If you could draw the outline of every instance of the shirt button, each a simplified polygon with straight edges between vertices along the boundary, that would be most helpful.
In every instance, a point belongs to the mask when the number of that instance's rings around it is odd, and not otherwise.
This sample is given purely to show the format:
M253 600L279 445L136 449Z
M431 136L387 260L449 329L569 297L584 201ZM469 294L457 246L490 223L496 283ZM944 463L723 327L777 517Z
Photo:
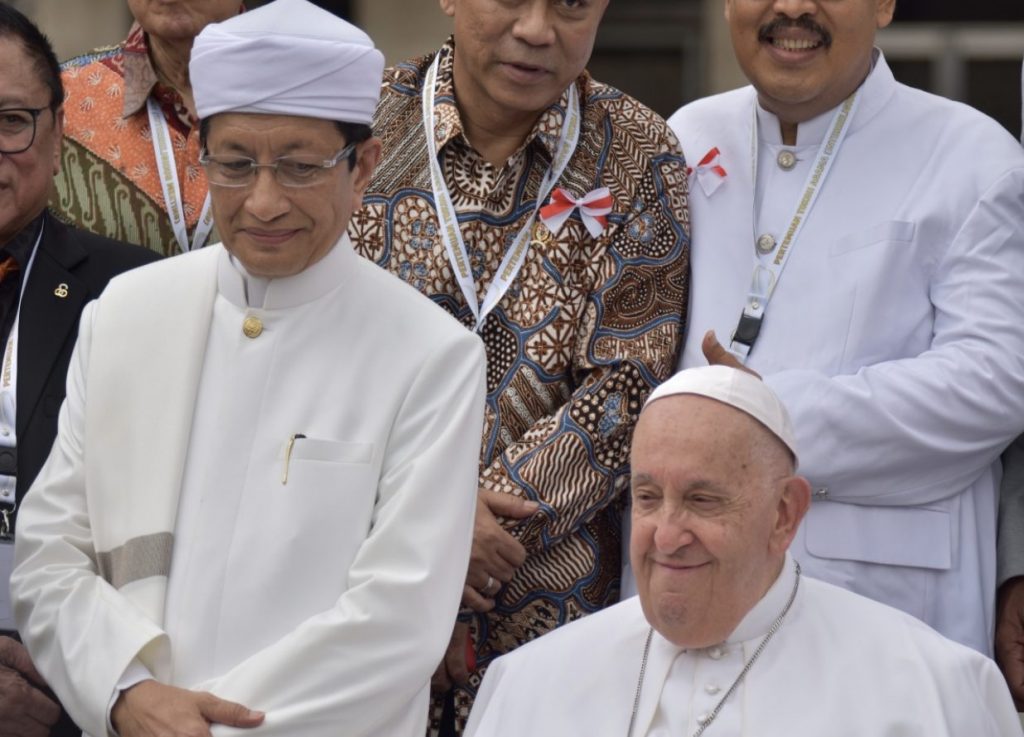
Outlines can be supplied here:
M793 152L788 150L781 150L777 157L777 163L779 167L785 171L792 170L797 162L797 158Z
M704 725L710 720L710 715L707 713L702 713L697 717L697 721L699 724Z
M261 320L254 316L247 316L243 322L242 330L244 335L250 339L254 339L260 336L263 331L263 325Z
M708 695L715 695L719 693L721 688L716 685L712 684L707 684L704 689Z
M758 237L755 243L756 249L759 254L766 255L770 254L775 249L777 242L774 236L769 233L765 233Z
M724 652L722 648L717 646L710 648L708 652L709 657L715 660L719 659L723 656Z

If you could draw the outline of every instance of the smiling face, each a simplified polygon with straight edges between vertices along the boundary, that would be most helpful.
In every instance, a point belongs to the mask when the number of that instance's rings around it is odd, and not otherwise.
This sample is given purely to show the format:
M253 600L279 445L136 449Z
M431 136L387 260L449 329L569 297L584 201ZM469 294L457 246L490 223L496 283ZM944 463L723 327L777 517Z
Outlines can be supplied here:
M763 107L777 115L783 123L798 124L835 108L859 86L869 72L876 30L888 26L894 12L895 0L726 0L725 11L737 60L747 77L757 90Z
M659 633L680 647L705 647L724 641L779 575L786 551L810 500L810 487L804 479L792 476L792 462L783 444L759 423L741 411L711 399L691 394L660 398L643 411L634 434L631 456L632 480L632 525L630 556L645 617Z
M454 74L459 107L471 117L500 120L504 117L512 120L535 119L548 107L559 99L569 84L581 74L590 58L598 27L609 0L440 0L441 8L454 19L454 35L456 47Z
M282 277L299 273L318 261L331 250L346 229L352 212L361 205L362 197L380 153L380 140L372 138L358 145L356 167L350 171L347 159L328 171L323 180L312 186L297 188L282 187L270 169L259 169L254 183L236 188L211 185L210 190L214 219L225 246L243 265L250 274L266 277ZM210 119L206 148L213 156L246 156L260 163L269 163L282 156L312 155L321 160L330 159L347 144L334 122L304 117L223 112Z

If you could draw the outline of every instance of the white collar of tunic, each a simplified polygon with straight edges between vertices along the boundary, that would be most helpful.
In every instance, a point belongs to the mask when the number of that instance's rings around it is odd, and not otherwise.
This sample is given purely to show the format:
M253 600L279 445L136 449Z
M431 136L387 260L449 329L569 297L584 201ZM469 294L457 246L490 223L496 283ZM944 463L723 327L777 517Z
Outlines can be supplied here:
M793 589L796 577L795 563L788 552L779 575L764 595L741 620L739 624L724 642L707 648L687 650L672 643L655 631L652 639L644 686L641 691L634 734L647 735L658 709L665 683L671 673L673 664L678 657L712 658L710 653L715 650L733 649L729 646L751 640L758 641L765 636L784 608ZM788 625L785 619L780 628L784 630ZM768 648L774 647L778 643L769 643ZM791 611L786 620L793 616ZM639 663L640 652L636 654Z
M267 310L288 309L313 302L340 287L353 270L353 261L357 258L347 234L343 234L333 248L321 259L297 274L280 278L267 278L250 275L237 259L223 249L218 265L218 291L230 302L241 309L252 308Z
M857 129L883 109L896 86L896 81L880 49L875 48L873 53L872 70L861 86L861 93L854 119L850 126L849 135L856 133ZM819 146L829 132L836 108L833 108L816 117L802 123L798 127L796 147ZM758 137L761 144L783 146L779 121L776 115L766 110L759 103L755 106L758 122Z

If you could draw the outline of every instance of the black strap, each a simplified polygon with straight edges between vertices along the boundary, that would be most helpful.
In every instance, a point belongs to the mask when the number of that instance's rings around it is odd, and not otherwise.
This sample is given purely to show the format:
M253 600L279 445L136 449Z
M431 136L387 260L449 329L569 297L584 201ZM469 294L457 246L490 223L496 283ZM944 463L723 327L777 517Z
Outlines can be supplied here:
M733 341L741 343L748 347L748 351L752 348L758 337L763 321L763 317L755 317L747 315L745 312L741 312L740 318L735 331L732 337Z

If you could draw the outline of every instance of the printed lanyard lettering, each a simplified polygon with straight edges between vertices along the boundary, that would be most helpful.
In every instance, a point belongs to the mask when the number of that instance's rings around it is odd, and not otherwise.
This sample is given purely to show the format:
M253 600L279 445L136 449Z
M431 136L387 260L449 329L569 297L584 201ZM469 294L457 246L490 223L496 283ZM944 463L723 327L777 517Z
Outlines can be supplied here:
M449 189L444 179L437 149L434 112L435 86L439 63L438 55L425 77L422 107L432 188L443 241L460 288L475 318L475 330L481 329L487 316L503 297L523 265L531 242L531 232L539 210L564 171L577 146L580 130L580 110L578 94L575 84L570 85L566 113L551 165L541 183L533 213L517 235L504 257L488 288L482 306L478 302L475 283L470 266L470 261Z
M188 240L187 226L169 126L162 113L158 104L153 98L149 96L147 103L153 146L165 202L177 242L183 253L200 248L204 245L212 230L213 224L210 194L206 195L191 245Z
M5 347L0 375L0 453L15 461L4 465L10 465L12 473L0 473L0 538L8 538L11 534L10 517L16 506L16 457L17 452L16 431L16 397L18 374L18 362L17 347L19 339L19 326L22 303L43 231L41 227L21 279L21 286L14 321Z
M766 310L800 234L822 189L847 133L856 107L858 96L856 92L843 102L833 117L829 130L818 151L815 164L809 173L803 191L782 241L775 253L762 257L755 254L755 263L749 291L739 321L731 339L729 350L739 361L745 361L757 339ZM756 97L753 104L751 151L753 184L756 190L758 162L757 103Z

